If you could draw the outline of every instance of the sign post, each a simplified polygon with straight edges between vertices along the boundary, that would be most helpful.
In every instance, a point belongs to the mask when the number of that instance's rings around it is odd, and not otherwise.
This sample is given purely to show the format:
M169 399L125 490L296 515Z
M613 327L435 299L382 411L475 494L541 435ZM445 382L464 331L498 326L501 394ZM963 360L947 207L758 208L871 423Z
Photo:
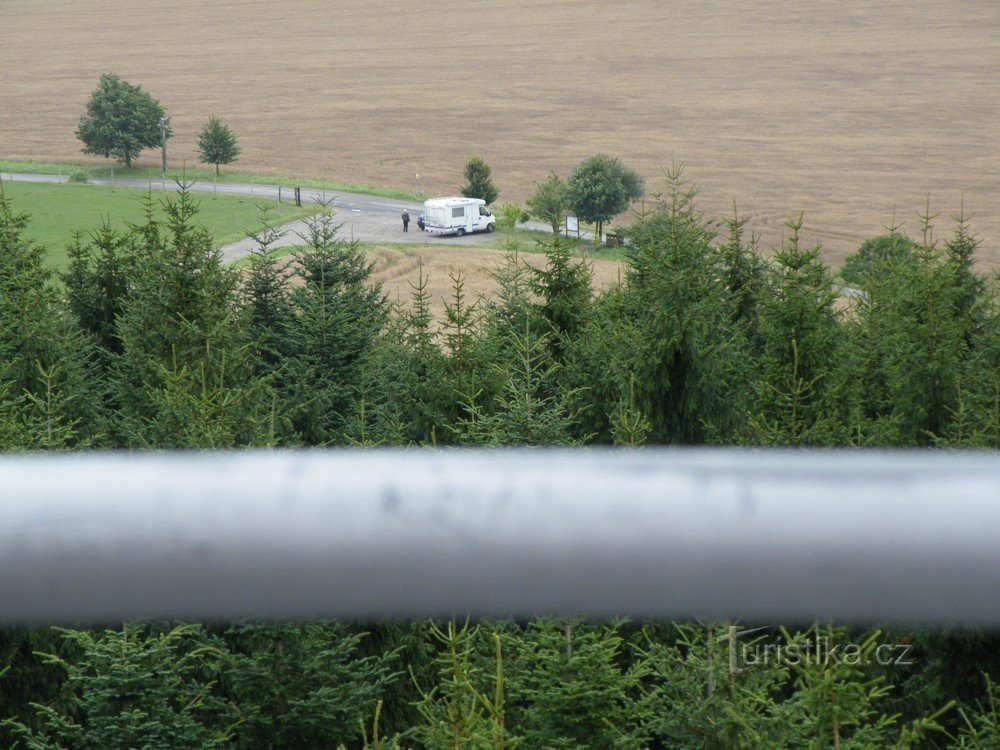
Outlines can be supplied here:
M160 118L159 123L161 138L162 160L162 172L165 174L167 170L167 150L166 143L167 139L166 128L166 118Z

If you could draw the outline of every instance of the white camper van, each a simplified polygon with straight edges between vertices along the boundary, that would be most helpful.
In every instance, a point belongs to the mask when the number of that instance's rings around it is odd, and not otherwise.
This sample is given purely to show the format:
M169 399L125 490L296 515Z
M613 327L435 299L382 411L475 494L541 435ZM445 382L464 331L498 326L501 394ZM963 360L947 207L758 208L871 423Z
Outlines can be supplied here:
M486 207L484 200L464 197L449 197L427 200L424 204L424 229L431 234L455 234L459 236L478 231L493 232L496 219Z

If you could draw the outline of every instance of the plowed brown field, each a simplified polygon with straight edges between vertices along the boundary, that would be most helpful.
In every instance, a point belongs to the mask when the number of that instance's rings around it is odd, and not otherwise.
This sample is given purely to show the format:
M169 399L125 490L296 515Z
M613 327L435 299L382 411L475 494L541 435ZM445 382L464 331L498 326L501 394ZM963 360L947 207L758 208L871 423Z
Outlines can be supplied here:
M995 0L802 0L792 3L775 0L498 0L447 5L386 0L45 0L0 0L0 159L82 160L74 129L101 72L115 72L158 97L172 118L171 161L196 162L196 133L213 112L233 127L244 150L238 169L411 189L437 195L456 191L467 156L479 152L492 167L502 198L522 201L551 169L566 175L572 164L600 150L619 157L646 177L650 191L659 189L662 168L675 160L688 163L687 175L702 186L701 208L713 216L736 205L767 248L780 241L785 217L805 212L805 240L823 243L827 259L835 265L896 216L912 234L928 195L939 218L936 235L949 236L962 198L983 243L981 255L988 267L1000 268L1000 3ZM156 165L159 153L149 150L142 161Z
M506 263L505 255L499 250L460 248L443 248L432 246L416 246L412 248L376 248L372 279L381 283L388 299L406 310L412 309L412 295L422 273L432 317L440 323L446 319L445 305L454 303L454 282L461 277L466 304L476 303L480 295L488 299L496 293L500 286L492 273ZM595 289L604 290L619 282L623 271L621 264L612 260L588 259L586 262L592 273L592 283ZM522 253L517 257L522 265L538 268L544 266L545 256L539 253Z

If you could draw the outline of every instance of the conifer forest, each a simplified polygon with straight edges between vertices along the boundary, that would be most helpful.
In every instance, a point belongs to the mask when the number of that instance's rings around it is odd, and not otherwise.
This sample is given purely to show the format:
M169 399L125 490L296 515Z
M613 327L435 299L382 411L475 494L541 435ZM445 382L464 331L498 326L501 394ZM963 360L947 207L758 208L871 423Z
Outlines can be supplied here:
M706 217L681 169L670 169L662 193L631 218L619 284L596 292L578 246L557 234L540 241L546 262L536 268L521 261L525 241L515 232L498 232L506 260L495 269L499 293L477 299L456 274L443 320L432 315L423 275L405 304L393 303L370 277L373 268L364 247L344 237L329 207L316 213L292 262L272 251L273 232L263 231L246 266L224 266L212 236L198 222L198 202L184 185L162 201L148 195L145 221L75 236L65 271L51 271L44 248L24 238L30 218L0 191L0 447L3 451L194 450L400 446L422 451L464 446L752 446L998 450L1000 446L1000 279L976 271L976 229L960 207L928 207L912 235L892 226L868 240L837 274L799 238L801 219L790 219L780 248L760 248L740 216ZM26 750L444 748L594 750L740 748L1000 748L1000 634L975 630L826 623L775 625L758 637L818 658L764 659L736 635L740 622L587 621L574 619L466 620L451 621L146 623L0 628L0 747ZM883 643L905 648L906 659L876 659Z

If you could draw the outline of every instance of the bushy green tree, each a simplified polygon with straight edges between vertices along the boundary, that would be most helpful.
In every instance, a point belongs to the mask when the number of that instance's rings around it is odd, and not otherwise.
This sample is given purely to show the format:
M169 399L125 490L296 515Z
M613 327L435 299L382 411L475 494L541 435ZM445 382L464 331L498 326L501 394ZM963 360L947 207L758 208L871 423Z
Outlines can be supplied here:
M454 620L441 626L432 625L430 631L440 650L434 661L437 673L435 683L429 687L418 686L420 696L417 705L421 720L413 728L412 735L428 750L512 750L520 743L507 726L505 675L500 636L495 633L485 634L492 642L492 663L485 660L476 648L485 637L479 626L459 625Z
M650 438L651 426L643 407L639 403L636 386L635 362L628 352L635 352L642 342L643 332L638 316L633 314L629 295L619 286L609 290L593 301L589 315L576 335L565 343L561 383L573 393L570 403L576 422L575 438L605 444L616 442L616 432L627 443L644 442ZM621 431L627 421L635 428L629 439Z
M732 622L713 624L676 626L666 637L650 628L648 642L640 648L644 668L643 701L648 733L659 746L688 750L773 747L802 748L904 749L933 746L927 744L945 736L939 720L953 707L939 705L932 713L903 718L888 711L893 686L885 674L871 674L882 641L882 631L853 631L827 626L798 630L742 627Z
M763 289L757 302L760 348L753 371L751 385L755 400L748 424L750 442L782 445L833 444L838 442L840 421L837 413L843 407L842 398L830 376L839 358L840 325L832 303L836 296L829 273L819 256L819 245L807 250L800 248L799 234L802 224L802 217L786 222L790 233L784 247L774 255L772 282Z
M641 730L647 718L639 697L640 672L623 665L624 643L615 625L591 625L576 621L547 619L533 621L518 638L510 661L511 668L508 681L513 729L521 736L525 747L567 750L595 750L599 748L633 749L646 748L646 738Z
M132 447L195 447L218 448L268 443L270 439L270 398L264 383L253 377L250 351L235 303L238 278L234 271L224 267L209 231L197 223L197 205L187 185L182 184L176 197L165 200L166 220L162 225L152 217L152 207L147 208L147 224L134 229L137 252L128 303L119 320L118 332L123 346L115 374L119 440Z
M212 115L199 133L197 142L202 163L215 164L217 176L222 164L231 164L237 160L241 152L237 139L230 127L223 123L218 116Z
M236 748L266 748L280 750L312 747L336 748L341 742L355 747L360 738L362 722L373 715L386 687L396 676L392 669L393 653L367 657L359 651L366 633L337 623L317 622L298 624L240 625L229 628L225 637L230 647L223 683L242 713L232 741Z
M564 213L569 208L569 199L568 186L558 175L552 172L547 180L538 184L535 191L527 202L530 213L539 220L547 223L551 226L553 233L558 234L562 228Z
M281 369L286 340L293 317L293 309L289 283L292 273L287 263L275 257L274 245L282 237L282 232L270 223L269 218L265 216L263 220L264 226L260 231L250 235L256 244L248 257L247 269L238 289L238 305L242 324L251 347L253 369L259 376L272 377Z
M924 241L914 249L915 264L898 267L892 278L871 277L865 294L856 299L856 314L849 322L845 335L844 366L850 370L860 406L853 430L860 435L858 442L906 446L928 445L948 431L954 415L960 410L961 379L972 351L969 334L975 327L969 320L970 307L961 303L969 289L961 280L960 267L946 257L931 238L933 216L927 213L922 217Z
M503 345L509 354L502 364L493 364L491 376L500 386L490 405L484 408L473 402L467 404L469 415L460 422L463 442L500 446L566 445L574 442L573 415L570 409L572 393L560 390L556 385L560 364L552 359L547 341L549 337L526 326L524 331L511 333Z
M857 252L846 259L841 274L846 283L863 288L867 286L868 279L873 276L891 276L900 268L914 265L916 261L915 250L917 244L904 234L893 231L889 234L869 239L864 241Z
M991 301L985 278L977 273L974 264L976 251L980 244L979 240L970 230L970 218L965 214L964 200L958 213L951 217L955 225L955 232L945 243L945 257L954 270L955 277L953 282L955 289L952 314L965 325L964 336L971 349L976 349L975 339L979 338L986 323L986 319L991 310Z
M421 262L418 272L418 280L412 283L411 308L403 310L395 321L390 322L365 363L348 436L349 443L360 445L432 445L450 441L455 405L448 388L450 369L448 358L440 344L439 331L431 313L426 276Z
M421 620L383 620L365 625L362 630L368 634L359 645L359 655L380 658L393 654L393 667L400 673L397 679L386 682L381 688L379 719L380 733L387 738L410 736L414 727L421 722L420 702L421 690L433 687L440 676L439 664L434 661L441 650L433 631L444 624ZM374 715L365 720L366 725L374 724ZM363 628L351 626L352 632ZM372 726L364 730L370 734Z
M480 345L476 350L488 364L480 379L480 401L474 405L467 397L468 412L465 416L466 439L493 444L563 444L576 442L585 437L577 424L577 410L573 404L578 392L565 378L566 350L589 316L592 298L590 268L584 260L572 256L570 246L560 238L544 244L546 263L540 267L525 262L514 247L493 272L499 289L493 300L485 301Z
M22 236L29 217L15 214L0 186L0 441L0 448L51 449L84 446L97 436L98 390L95 386L90 350L71 314L63 304L52 281L52 272L45 263L45 249Z
M363 367L387 321L388 309L380 284L369 284L373 265L357 243L338 237L339 227L329 207L308 221L308 231L303 237L308 246L296 256L298 263L295 273L299 281L292 291L293 316L288 323L286 341L282 351L283 369L278 382L279 393L298 442L308 445L327 445L345 442L345 425L350 422Z
M643 665L641 689L645 732L657 746L686 750L719 749L748 749L770 746L792 746L782 741L781 734L768 729L775 719L768 714L775 689L789 681L789 669L780 659L762 660L751 668L747 667L743 649L755 647L754 640L739 640L740 629L734 622L679 625L667 629L646 625L636 646L639 660Z
M497 199L499 192L491 178L491 169L480 156L470 156L463 172L467 183L461 188L461 193L464 197L481 199L485 201L487 205L492 204Z
M118 320L124 311L130 290L130 279L134 270L136 253L135 236L132 232L113 229L107 216L100 227L93 232L85 243L81 234L76 234L68 249L69 267L61 276L66 289L69 306L83 330L88 333L99 350L107 355L121 355L122 345L118 332Z
M482 300L485 337L500 340L509 335L523 330L535 317L534 306L536 301L532 296L532 286L534 278L534 269L524 261L521 244L515 236L507 235L501 241L501 257L490 273L497 286L496 294Z
M580 219L596 225L597 240L601 240L603 224L626 210L631 202L643 196L644 189L642 179L618 159L601 153L574 165L567 187L567 196L570 207Z
M497 339L483 334L490 323L487 303L481 296L471 300L465 289L465 275L460 271L451 275L452 293L450 300L444 302L445 314L441 326L441 343L446 356L446 374L442 383L446 399L449 404L449 442L462 442L464 425L479 409L489 411L492 399L499 387L497 378L502 361L497 350Z
M956 707L939 718L940 723L949 734L955 735L966 726L964 717L970 717L982 710L989 702L988 686L983 677L1000 671L1000 636L990 631L964 627L944 627L924 630L900 629L886 633L886 642L904 643L910 646L905 665L893 664L884 669L884 677L895 685L889 706L892 712L908 717L919 716L937 711L942 706L952 701ZM942 742L934 747L953 746Z
M694 201L697 191L684 180L681 166L668 174L668 194L629 230L634 245L624 289L605 312L619 322L610 324L608 332L620 332L622 345L616 348L622 361L615 369L635 378L617 383L620 401L632 382L636 404L649 423L651 442L686 444L733 440L733 430L745 415L746 343L744 330L735 323L733 298L719 281L724 271L713 230L696 211Z
M953 746L957 750L987 750L991 748L1000 747L1000 712L997 707L1000 703L1000 691L988 675L984 675L986 686L986 697L977 710L961 711L961 716L963 723Z
M111 748L168 748L180 750L224 750L230 747L231 728L236 718L231 707L220 698L215 686L223 666L222 645L195 625L181 625L163 633L127 624L121 631L89 632L64 630L65 637L81 654L73 661L52 653L45 660L65 671L64 698L49 705L36 704L37 730L19 722L10 726L26 750L107 750Z
M27 730L38 730L43 723L39 719L35 704L67 707L68 703L62 687L66 678L65 670L45 655L57 654L67 660L76 660L79 656L75 649L55 629L43 627L19 627L15 628L0 628L0 747L15 748L16 736Z
M518 224L528 220L530 216L519 204L512 202L504 202L494 207L492 212L496 218L496 228L500 229L511 230L515 228Z
M985 308L981 320L976 322L977 332L972 342L972 350L958 374L956 402L949 412L950 420L937 440L937 444L958 447L974 447L996 450L1000 449L1000 313L993 294L980 299Z
M564 347L568 340L576 336L588 318L591 310L593 291L591 286L593 277L590 267L583 259L573 257L568 242L556 234L552 240L542 244L547 259L544 266L532 269L531 288L538 301L535 308L542 323L541 333L549 337L555 359L561 360Z
M92 93L84 115L80 119L76 132L76 137L84 143L83 153L100 155L108 158L113 157L131 167L133 161L144 149L158 146L161 142L161 121L163 119L167 137L171 135L170 123L161 104L139 86L133 85L114 74L106 73L101 76L98 88Z
M752 351L756 352L760 348L759 325L759 301L763 299L768 280L768 266L758 252L757 238L752 235L746 239L747 218L740 216L734 204L733 214L722 219L728 233L725 243L720 246L722 270L722 280L732 299L734 321L742 327L747 337Z

